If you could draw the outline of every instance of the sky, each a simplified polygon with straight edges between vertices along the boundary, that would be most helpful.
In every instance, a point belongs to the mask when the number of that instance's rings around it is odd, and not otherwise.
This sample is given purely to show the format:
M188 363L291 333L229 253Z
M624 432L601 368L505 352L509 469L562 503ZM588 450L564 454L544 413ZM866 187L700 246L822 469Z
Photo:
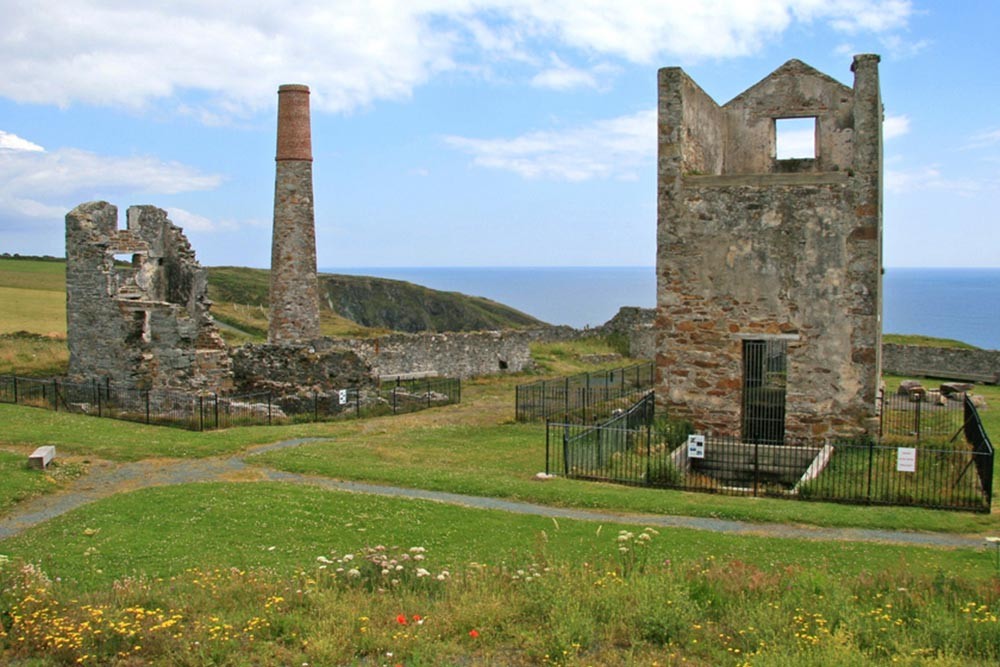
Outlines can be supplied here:
M717 102L724 103L795 57L851 86L853 53L878 53L885 115L884 257L886 266L1000 267L1000 74L1000 3L989 0L300 0L293 3L250 0L0 0L0 253L64 255L64 214L81 202L104 199L120 207L149 203L164 208L190 239L202 265L269 265L278 85L297 82L310 86L318 266L325 267L520 266L652 266L655 262L656 192L656 78L659 67L680 66Z

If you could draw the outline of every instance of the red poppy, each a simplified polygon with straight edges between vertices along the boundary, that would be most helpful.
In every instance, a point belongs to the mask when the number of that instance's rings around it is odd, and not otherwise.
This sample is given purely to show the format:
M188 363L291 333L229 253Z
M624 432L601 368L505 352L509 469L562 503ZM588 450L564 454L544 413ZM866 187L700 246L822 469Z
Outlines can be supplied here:
M412 616L412 620L415 622L419 622L422 618L420 615L416 615L416 614Z
M402 625L406 625L407 623L407 619L405 615L403 614L399 614L396 618L397 622Z
M470 637L474 638L478 638L479 637L479 633L476 629L472 629L468 633Z

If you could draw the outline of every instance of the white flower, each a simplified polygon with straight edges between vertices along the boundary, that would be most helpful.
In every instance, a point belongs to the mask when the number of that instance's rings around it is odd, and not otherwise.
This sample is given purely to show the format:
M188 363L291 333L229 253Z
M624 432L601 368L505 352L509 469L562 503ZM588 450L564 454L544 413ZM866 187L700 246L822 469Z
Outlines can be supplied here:
M353 560L354 556L354 554L347 554L341 559L344 561L349 561Z
M395 571L402 571L404 568L404 566L402 565L396 565L395 567Z
M357 578L361 576L361 574L359 570L355 568L351 569L347 571L347 576L351 578Z
M417 546L409 548L409 552L417 554L419 553L423 553L427 550L423 547Z
M332 564L335 562L323 556L319 556L318 558L317 556L317 561L322 563L325 564Z
M414 560L419 561L424 559L424 557L422 554L418 554L414 556Z
M388 575L390 571L387 569L383 569L382 568L381 573L383 576L387 576Z
M430 573L425 569L423 568L417 568L416 571L416 576L419 577L424 577L429 576Z
M440 574L438 574L436 578L438 581L442 581L446 580L447 577L442 573Z

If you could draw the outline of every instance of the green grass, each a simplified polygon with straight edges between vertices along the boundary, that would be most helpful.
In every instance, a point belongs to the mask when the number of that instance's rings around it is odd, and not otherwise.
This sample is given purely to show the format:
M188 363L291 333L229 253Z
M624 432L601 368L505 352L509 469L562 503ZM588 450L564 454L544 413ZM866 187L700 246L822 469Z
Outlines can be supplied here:
M3 308L4 316L0 323L0 333L9 333L24 331L41 334L53 334L65 336L66 332L65 295L54 291L4 287L0 287L0 302Z
M37 290L53 291L65 293L65 260L16 259L0 258L0 287Z
M282 484L201 484L139 491L99 501L3 543L5 558L0 560L0 658L8 665L115 664L325 664L620 665L624 664L817 665L924 664L929 655L935 665L993 665L999 656L997 569L990 553L851 543L834 543L728 535L677 529L643 541L634 527L523 516L416 501L357 495ZM404 561L395 585L367 558L383 553L396 559L416 546L426 549L422 562ZM426 567L431 577L416 577L416 566Z
M425 547L434 554L434 566L453 570L474 561L487 564L524 563L542 544L549 558L584 562L613 555L613 535L623 527L610 518L606 524L512 514L501 511L479 510L433 502L353 494L291 484L269 483L207 483L145 489L104 499L51 520L25 534L3 541L3 554L34 562L78 592L97 589L125 576L170 577L191 568L264 567L288 575L313 563L319 555L350 552L376 544ZM839 543L777 538L756 538L683 529L669 529L669 539L659 541L652 559L695 560L708 554L722 560L737 559L762 567L800 566L846 576L892 568L905 561L907 571L921 576L939 571L960 571L970 579L989 579L996 569L990 555L977 550L953 550L864 543Z
M35 496L51 492L59 488L55 477L40 470L30 469L27 465L27 453L17 453L0 450L0 515L2 515L19 502Z
M965 349L980 349L970 344L958 340L920 335L906 334L883 334L883 342L887 343L903 345L912 345L930 347L952 348Z
M45 377L65 375L68 365L68 350L65 338L49 336L21 331L8 334L0 334L0 375L15 374L23 376Z

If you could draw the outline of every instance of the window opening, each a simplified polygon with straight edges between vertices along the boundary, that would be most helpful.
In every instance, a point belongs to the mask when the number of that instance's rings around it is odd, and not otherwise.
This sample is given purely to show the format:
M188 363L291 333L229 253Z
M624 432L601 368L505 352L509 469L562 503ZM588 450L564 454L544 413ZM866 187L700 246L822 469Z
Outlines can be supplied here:
M775 155L777 160L800 159L813 159L817 158L816 147L816 117L805 117L801 118L775 118Z

